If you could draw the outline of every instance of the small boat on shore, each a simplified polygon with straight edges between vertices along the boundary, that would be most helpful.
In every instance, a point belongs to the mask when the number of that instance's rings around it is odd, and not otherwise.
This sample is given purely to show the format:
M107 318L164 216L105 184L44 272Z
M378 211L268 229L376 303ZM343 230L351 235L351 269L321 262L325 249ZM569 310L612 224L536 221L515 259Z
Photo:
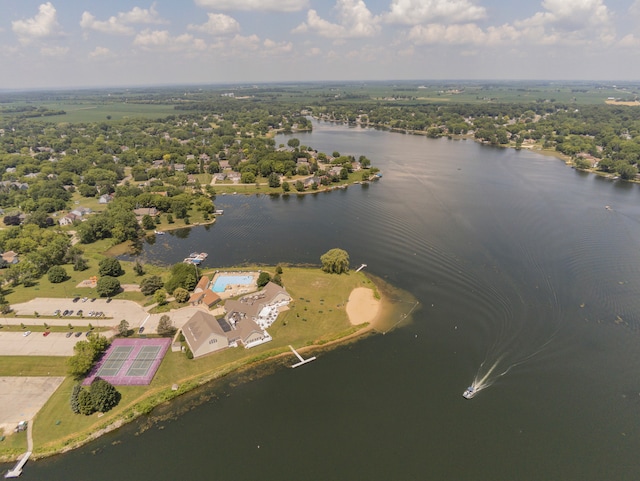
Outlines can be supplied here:
M159 235L164 235L165 233L164 231L160 231L156 230L155 229L154 234Z
M475 395L477 391L476 390L474 387L475 386L470 386L464 391L463 396L464 398L468 399L472 399Z

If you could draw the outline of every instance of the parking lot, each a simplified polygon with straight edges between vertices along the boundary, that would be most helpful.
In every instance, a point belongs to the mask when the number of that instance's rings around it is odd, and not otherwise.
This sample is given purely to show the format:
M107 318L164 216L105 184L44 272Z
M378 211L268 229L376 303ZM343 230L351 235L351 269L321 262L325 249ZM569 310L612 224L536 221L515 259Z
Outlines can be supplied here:
M33 332L28 336L24 337L22 332L0 332L0 356L26 356L30 355L45 356L73 356L73 347L78 340L86 339L84 331L81 337L76 338L75 336L67 337L65 333L59 332L53 332L49 335L45 337L42 332ZM19 376L21 373L14 373Z
M9 435L20 421L31 420L60 385L64 379L63 377L0 377L0 435L2 430Z

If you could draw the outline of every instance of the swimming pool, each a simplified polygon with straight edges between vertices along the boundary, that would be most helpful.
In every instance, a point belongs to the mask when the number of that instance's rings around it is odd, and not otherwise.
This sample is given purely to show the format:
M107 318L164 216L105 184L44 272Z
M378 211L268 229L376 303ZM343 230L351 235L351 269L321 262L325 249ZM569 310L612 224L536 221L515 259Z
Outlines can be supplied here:
M212 291L217 293L224 292L228 285L248 285L253 284L255 278L251 275L220 275L215 281L211 289Z

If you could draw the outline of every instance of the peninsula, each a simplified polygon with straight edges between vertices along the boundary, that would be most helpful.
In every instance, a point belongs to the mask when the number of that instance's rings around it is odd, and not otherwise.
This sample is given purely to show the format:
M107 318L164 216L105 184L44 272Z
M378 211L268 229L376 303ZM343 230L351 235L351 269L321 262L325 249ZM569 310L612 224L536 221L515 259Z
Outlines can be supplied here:
M26 451L27 431L12 433L18 421L31 423L33 459L73 449L150 411L155 406L229 373L267 362L294 364L289 345L302 353L320 353L339 344L384 328L393 318L402 317L386 299L385 291L391 287L363 272L350 271L338 274L311 267L277 266L216 271L205 269L199 283L184 304L171 299L163 306L120 299L92 298L93 287L77 288L88 295L76 299L65 297L36 298L12 305L13 311L4 321L0 333L0 349L6 350L11 343L14 354L0 356L0 381L16 398L4 395L0 400L0 427L4 429L4 440L0 445L1 460L10 461ZM169 318L175 334L166 341L174 343L167 351L148 385L116 385L122 400L108 412L88 415L74 414L69 407L69 400L78 380L68 373L67 360L77 339L73 333L89 332L87 324L103 334L126 340L154 341L163 326L163 318ZM260 326L270 339L252 343L251 333L245 329L246 338L241 338L242 327L236 331L237 346L197 355L186 331L204 316L225 322L249 307L249 303L260 302L262 292L267 291L268 304L274 309L256 314ZM29 419L2 419L17 415L16 405L31 405ZM60 316L58 311L68 307L84 308L83 316ZM100 310L102 317L87 319L88 306ZM257 288L258 278L279 282L282 288L270 281L264 288ZM124 339L121 319L129 319ZM208 307L209 293L218 300ZM266 329L261 316L271 322ZM19 373L28 373L29 378L17 377ZM133 267L124 263L125 271ZM30 336L22 336L28 329ZM32 397L28 403L24 395ZM286 297L289 302L278 302ZM217 284L215 279L225 279Z

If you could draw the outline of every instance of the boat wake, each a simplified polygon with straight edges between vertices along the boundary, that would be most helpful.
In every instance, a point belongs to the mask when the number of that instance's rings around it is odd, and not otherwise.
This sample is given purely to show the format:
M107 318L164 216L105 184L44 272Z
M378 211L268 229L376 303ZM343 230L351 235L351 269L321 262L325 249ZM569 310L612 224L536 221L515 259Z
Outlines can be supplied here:
M504 353L498 356L497 359L489 354L487 356L480 366L470 386L463 392L463 396L467 399L471 399L481 391L489 387L516 367L526 363L545 351L554 338L558 331L556 331L549 339L536 350L527 355L508 362L504 361L508 356L508 353ZM490 362L490 358L496 359Z

